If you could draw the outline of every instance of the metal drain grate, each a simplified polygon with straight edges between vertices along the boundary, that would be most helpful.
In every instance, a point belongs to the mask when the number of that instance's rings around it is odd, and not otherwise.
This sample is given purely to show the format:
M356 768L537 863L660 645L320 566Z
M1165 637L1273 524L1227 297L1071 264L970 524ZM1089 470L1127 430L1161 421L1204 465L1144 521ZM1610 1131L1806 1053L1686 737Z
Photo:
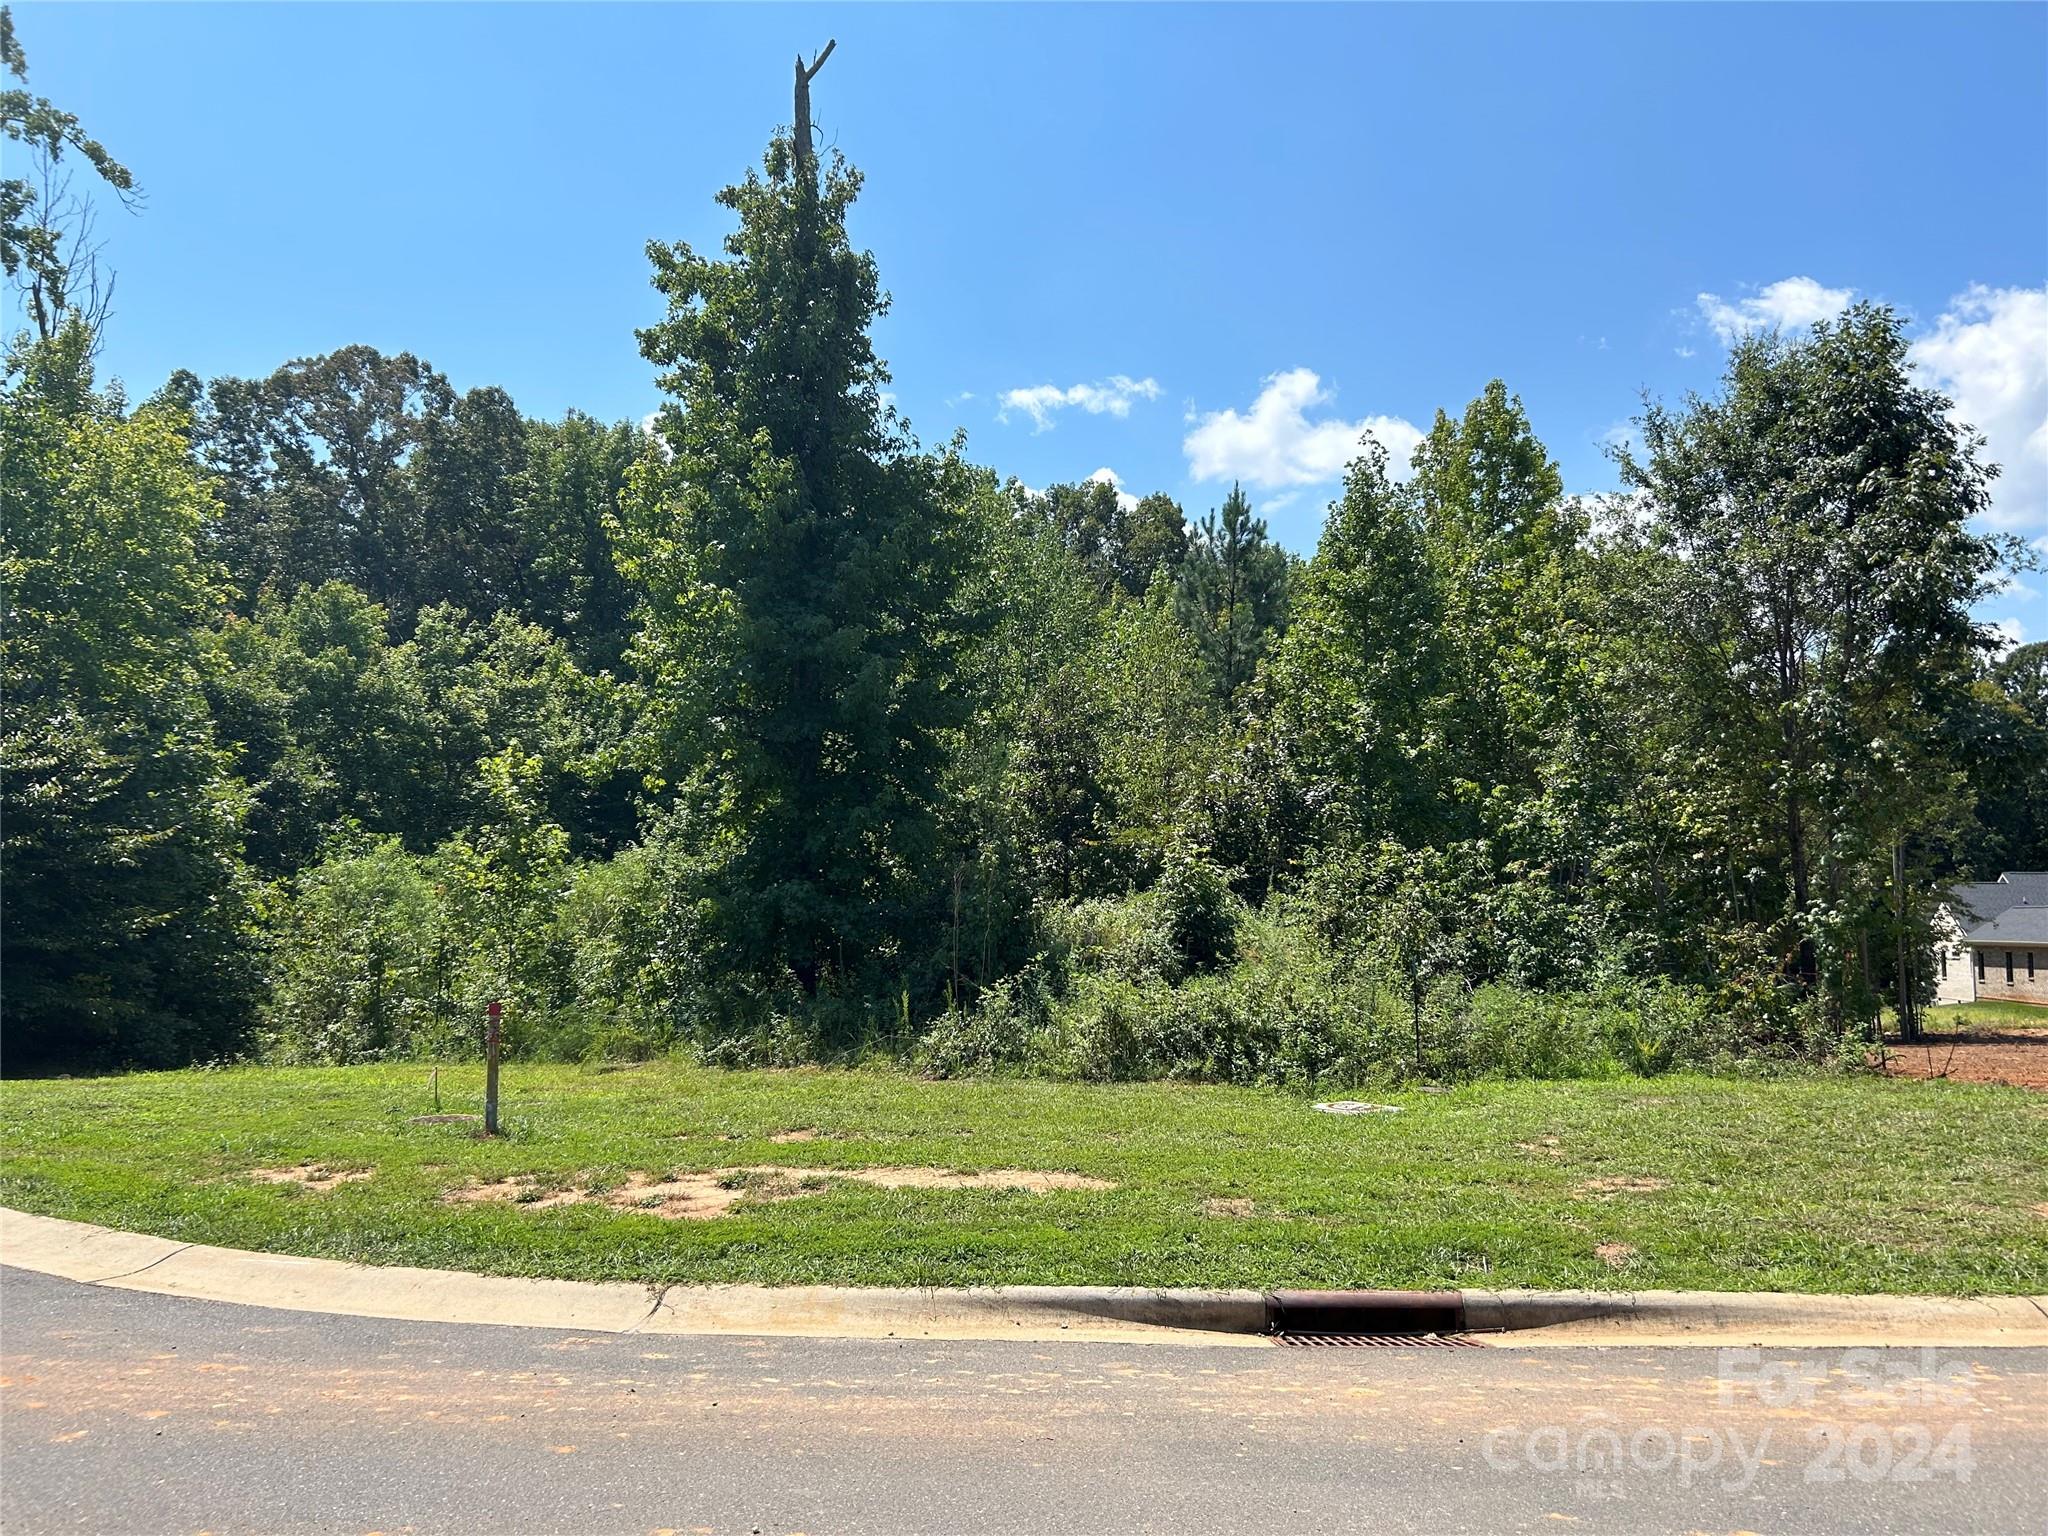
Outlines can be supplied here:
M1287 1333L1273 1335L1276 1344L1292 1347L1413 1347L1482 1348L1487 1347L1480 1339L1459 1334Z

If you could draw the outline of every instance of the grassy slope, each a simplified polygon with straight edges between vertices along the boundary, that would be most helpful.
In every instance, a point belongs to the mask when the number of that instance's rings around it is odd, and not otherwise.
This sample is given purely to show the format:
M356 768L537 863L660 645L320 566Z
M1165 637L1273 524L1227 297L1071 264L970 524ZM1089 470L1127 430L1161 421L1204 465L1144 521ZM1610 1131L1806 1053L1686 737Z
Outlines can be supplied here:
M430 1108L425 1067L225 1071L0 1084L0 1203L226 1246L509 1273L672 1282L915 1284L1102 1282L1157 1285L1600 1286L1986 1293L2048 1291L2048 1102L2012 1089L1843 1077L1758 1083L1683 1077L1638 1081L1495 1084L1393 1096L1405 1113L1340 1119L1279 1093L1165 1085L1099 1087L1030 1082L935 1083L860 1071L727 1072L654 1063L631 1071L521 1066L506 1071L508 1138L484 1143L462 1126L407 1124ZM438 1195L470 1178L532 1173L558 1180L760 1163L1071 1169L1117 1181L1108 1193L927 1192L850 1185L702 1223L596 1208L449 1207ZM321 1193L251 1183L247 1170L309 1161L375 1170L374 1178ZM1586 1180L1617 1176L1668 1179L1669 1188L1602 1199L1576 1192ZM475 1108L478 1069L441 1072L447 1109ZM1212 1196L1256 1201L1252 1218L1206 1216ZM1617 1271L1594 1255L1597 1243L1633 1244L1639 1254ZM784 1146L768 1134L813 1126L831 1138Z

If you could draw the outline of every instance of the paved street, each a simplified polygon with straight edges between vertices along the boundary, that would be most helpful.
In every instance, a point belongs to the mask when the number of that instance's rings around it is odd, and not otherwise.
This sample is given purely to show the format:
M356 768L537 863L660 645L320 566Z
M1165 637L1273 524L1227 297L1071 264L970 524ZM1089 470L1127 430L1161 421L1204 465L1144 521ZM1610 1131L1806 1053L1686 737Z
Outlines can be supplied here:
M2043 1531L2048 1526L2048 1352L1544 1350L1393 1348L1336 1350L604 1336L326 1317L117 1292L7 1269L0 1287L0 1522L7 1532L560 1532L789 1533L1226 1532Z

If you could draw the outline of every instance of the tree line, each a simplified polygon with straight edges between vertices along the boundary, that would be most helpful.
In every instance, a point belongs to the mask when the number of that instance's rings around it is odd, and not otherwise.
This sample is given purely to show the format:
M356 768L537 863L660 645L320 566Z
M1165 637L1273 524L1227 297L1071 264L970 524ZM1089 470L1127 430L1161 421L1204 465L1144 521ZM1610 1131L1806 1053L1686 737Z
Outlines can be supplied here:
M874 261L847 234L860 174L783 134L720 200L735 223L720 252L649 246L662 313L638 338L667 398L652 425L526 418L502 389L456 390L424 360L354 346L249 380L177 374L139 405L94 380L95 315L66 300L67 254L7 192L6 267L41 284L0 386L5 607L4 1050L8 1070L171 1064L258 1052L303 1061L472 1050L482 1001L505 998L514 1049L565 1055L691 1049L712 1060L797 1061L874 1051L940 1071L1006 1069L1295 1081L1396 1071L1575 1070L1831 1053L1889 1009L1908 1024L1932 983L1923 956L1938 890L1957 874L2048 863L2048 646L2001 653L1970 610L2027 557L2015 540L1973 531L1996 471L1942 398L1912 380L1897 315L1865 304L1804 334L1739 341L1712 397L1646 407L1614 497L1575 498L1504 383L1436 419L1406 467L1363 440L1309 560L1280 550L1239 488L1203 517L1093 481L1030 492L950 444L921 445L890 405L870 332L885 303ZM51 158L85 142L20 91L8 95L6 133Z

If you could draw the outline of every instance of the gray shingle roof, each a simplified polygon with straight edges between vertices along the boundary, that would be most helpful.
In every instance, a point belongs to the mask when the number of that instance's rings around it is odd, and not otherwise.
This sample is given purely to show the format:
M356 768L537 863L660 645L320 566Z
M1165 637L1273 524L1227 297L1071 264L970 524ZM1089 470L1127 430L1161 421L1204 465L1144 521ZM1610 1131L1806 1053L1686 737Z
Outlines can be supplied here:
M1947 903L1966 941L1993 944L2001 942L2048 943L2048 871L2006 871L1996 881L1967 883L1953 888L1947 893Z
M1994 882L1975 882L1955 887L1948 893L1947 900L1956 921L1966 932L1978 924L1993 919L2009 907L2020 903L2026 893L2019 887L2004 881Z
M2048 871L2008 871L2000 877L2000 883L2008 889L2017 891L2024 902L2037 907L2048 907Z
M2003 944L2048 945L2048 905L2019 904L2008 908L1996 917L1969 930L1965 936L1969 944L1989 946Z

